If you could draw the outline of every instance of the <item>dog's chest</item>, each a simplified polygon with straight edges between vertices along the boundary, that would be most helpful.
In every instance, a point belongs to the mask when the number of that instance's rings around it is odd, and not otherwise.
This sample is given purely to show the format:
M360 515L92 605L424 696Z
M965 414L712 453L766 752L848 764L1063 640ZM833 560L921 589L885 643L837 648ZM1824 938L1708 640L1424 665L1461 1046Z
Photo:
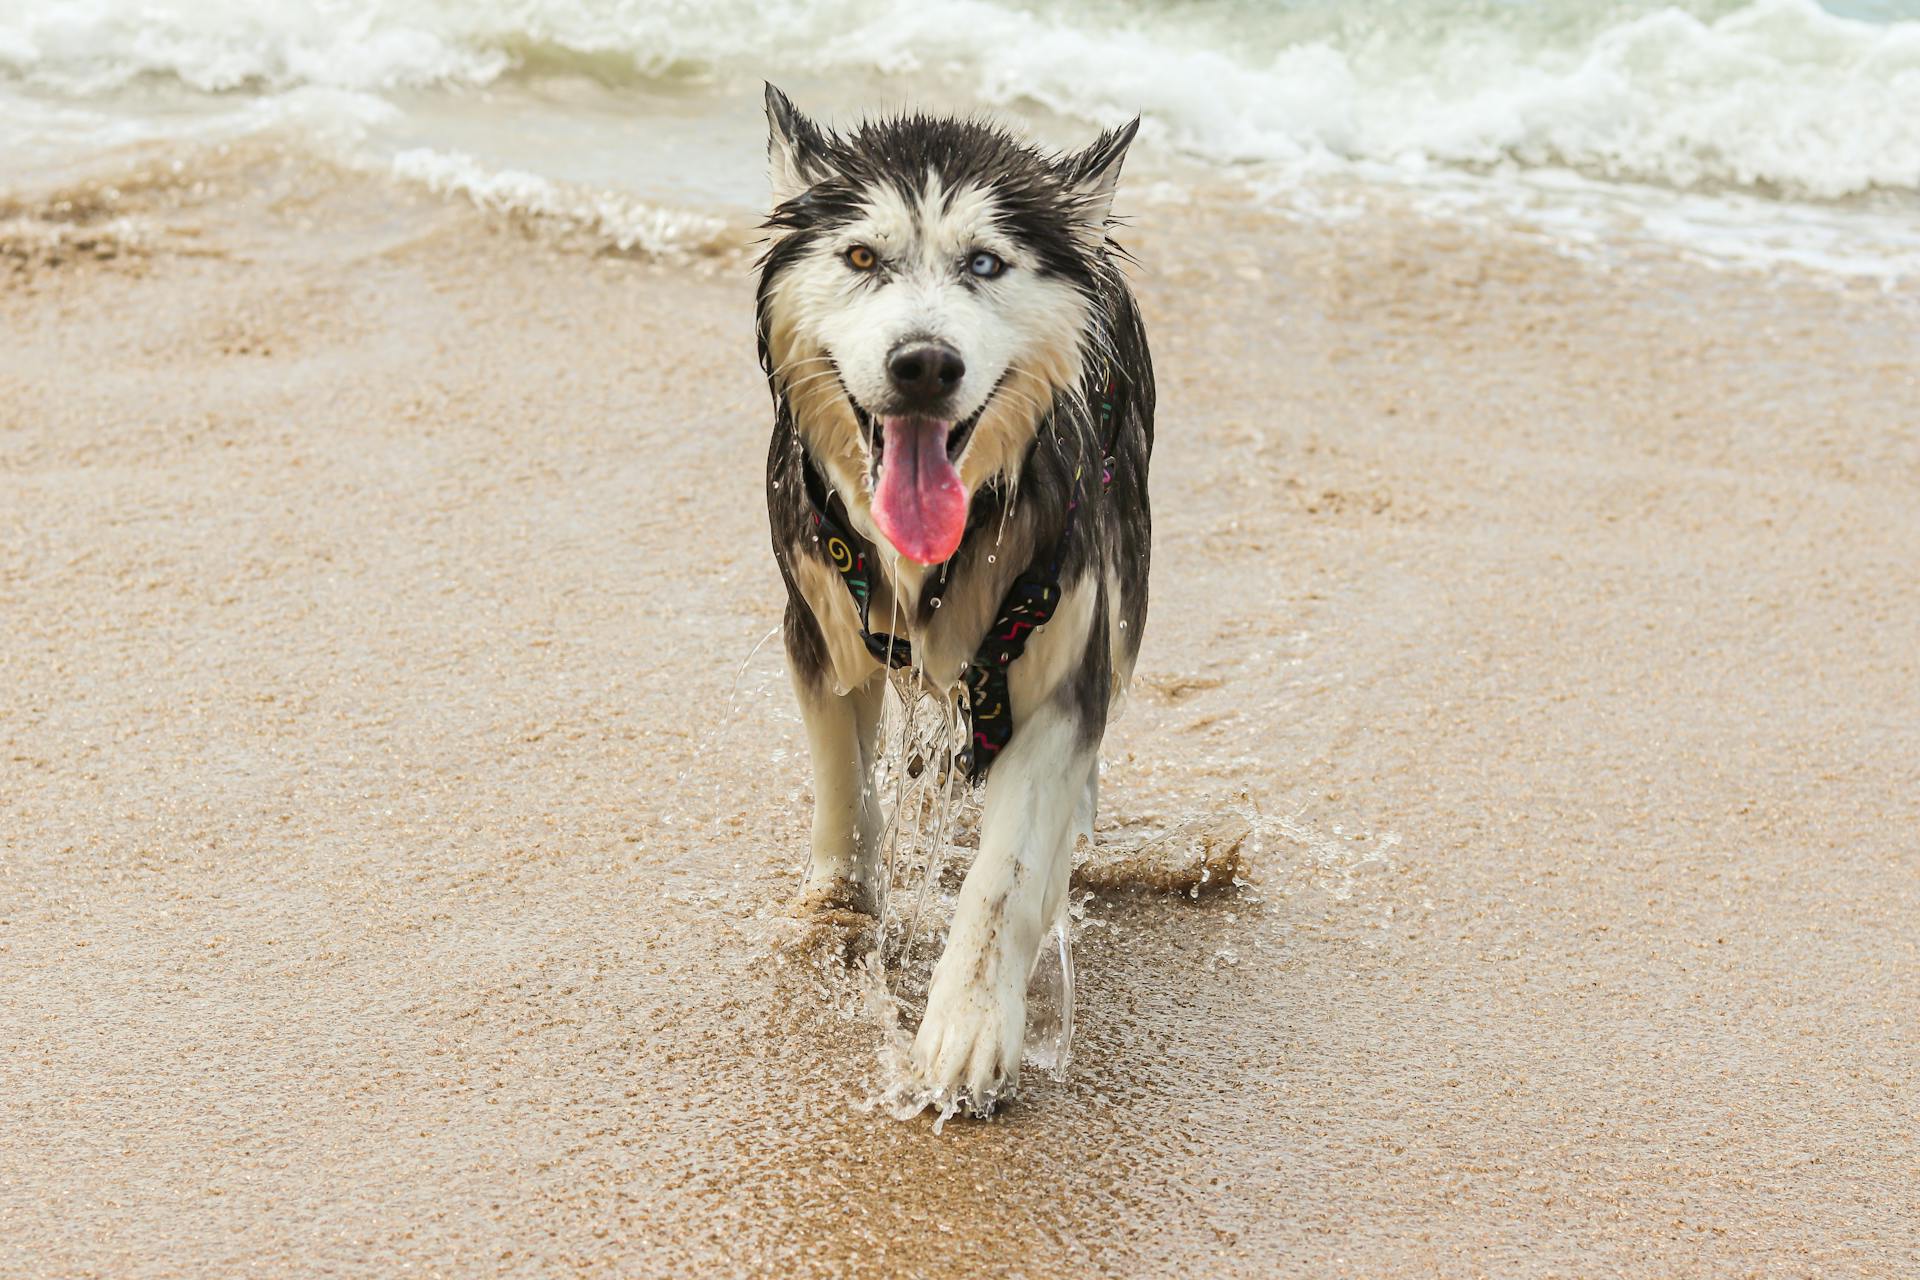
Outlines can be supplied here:
M960 679L992 620L1005 584L1000 573L982 573L978 564L949 573L894 577L883 570L872 575L865 628L855 598L832 563L814 555L799 557L794 576L803 598L821 629L838 688L857 688L883 665L874 653L868 635L896 637L911 647L912 665L930 684L943 691L952 688ZM998 555L986 569L998 569Z

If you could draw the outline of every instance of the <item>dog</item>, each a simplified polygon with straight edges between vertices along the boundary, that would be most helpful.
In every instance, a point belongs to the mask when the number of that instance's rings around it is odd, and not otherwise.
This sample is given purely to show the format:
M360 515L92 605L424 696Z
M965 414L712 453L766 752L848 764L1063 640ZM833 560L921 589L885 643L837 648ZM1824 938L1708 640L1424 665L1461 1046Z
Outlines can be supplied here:
M1018 1083L1029 984L1043 941L1064 907L1076 837L1093 835L1101 739L1134 669L1146 615L1150 542L1148 483L1156 389L1145 331L1110 231L1112 197L1138 118L1072 154L1048 155L989 122L908 114L867 121L842 135L812 122L771 84L766 89L773 208L757 286L757 341L775 411L765 479L773 548L788 595L783 627L790 677L805 725L816 793L801 911L879 913L881 812L874 785L883 695L895 667L962 709L970 744L952 765L984 788L978 853L966 876L911 1053L915 1087L936 1104L986 1114Z

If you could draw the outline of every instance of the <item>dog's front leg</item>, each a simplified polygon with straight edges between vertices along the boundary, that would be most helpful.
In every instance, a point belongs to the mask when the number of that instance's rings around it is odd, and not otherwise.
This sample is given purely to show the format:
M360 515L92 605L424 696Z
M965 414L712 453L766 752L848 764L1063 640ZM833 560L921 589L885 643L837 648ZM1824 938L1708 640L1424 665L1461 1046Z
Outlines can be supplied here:
M877 674L845 695L836 693L797 663L791 665L794 686L807 732L815 795L808 869L797 908L804 912L848 909L875 916L879 909L878 854L880 823L872 783L873 759L885 685L884 677Z
M996 1092L1017 1078L1024 1038L1027 988L1045 933L1061 909L1069 880L1076 809L1087 809L1086 784L1097 753L1098 732L1086 733L1077 710L1059 698L1049 700L1021 724L989 776L985 795L979 853L963 885L947 946L933 973L927 1009L914 1044L915 1069L943 1103L967 1099L976 1111L990 1110Z

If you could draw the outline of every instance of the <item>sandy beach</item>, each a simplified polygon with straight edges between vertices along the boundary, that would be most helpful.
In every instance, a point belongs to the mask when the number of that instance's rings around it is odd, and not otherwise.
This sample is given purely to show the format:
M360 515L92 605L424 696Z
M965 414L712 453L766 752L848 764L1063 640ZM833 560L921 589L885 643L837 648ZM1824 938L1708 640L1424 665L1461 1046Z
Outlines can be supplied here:
M1589 262L1518 231L1450 225L1382 208L1340 223L1284 222L1217 194L1184 204L1121 200L1160 377L1154 598L1133 702L1108 739L1101 842L1177 871L1206 832L1239 822L1246 887L1191 896L1112 876L1083 903L1075 1060L1064 1082L1030 1071L1018 1103L989 1123L892 1118L867 986L785 916L803 866L809 797L803 740L770 632L780 615L759 479L770 411L754 356L745 252L655 261L259 146L194 166L16 192L0 204L0 1267L4 1277L437 1276L1915 1276L1920 1258L1920 399L1913 290L1708 268L1648 247Z

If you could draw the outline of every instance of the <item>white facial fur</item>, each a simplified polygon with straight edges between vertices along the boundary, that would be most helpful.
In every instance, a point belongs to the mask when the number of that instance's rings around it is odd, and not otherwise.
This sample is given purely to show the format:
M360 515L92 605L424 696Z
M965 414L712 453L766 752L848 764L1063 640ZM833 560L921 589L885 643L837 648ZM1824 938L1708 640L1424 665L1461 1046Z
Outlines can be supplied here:
M921 337L945 342L960 354L967 371L953 394L953 417L960 422L979 412L1005 379L1000 395L1029 427L1044 411L1051 386L1072 386L1079 376L1078 337L1086 322L1086 303L1076 288L1061 279L1040 275L1036 258L995 226L992 189L968 187L949 200L931 173L924 188L911 200L891 187L870 191L859 216L782 273L774 298L793 387L825 369L802 363L813 352L830 358L848 392L862 407L877 415L889 397L886 359L899 343ZM979 251L991 252L1006 262L1006 271L991 280L969 276L968 261ZM849 266L846 254L857 245L870 248L880 261L870 272ZM970 488L986 477L963 465L962 474ZM983 433L976 431L969 454Z

